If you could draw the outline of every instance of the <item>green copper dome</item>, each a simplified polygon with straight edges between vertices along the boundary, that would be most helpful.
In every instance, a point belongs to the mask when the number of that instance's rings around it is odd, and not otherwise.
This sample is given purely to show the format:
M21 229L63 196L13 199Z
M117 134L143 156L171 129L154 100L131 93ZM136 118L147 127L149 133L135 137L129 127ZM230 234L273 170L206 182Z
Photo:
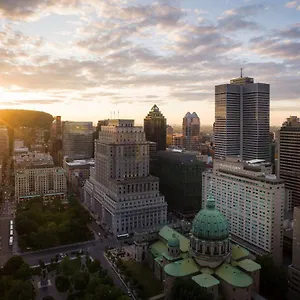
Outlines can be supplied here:
M169 239L168 240L168 246L171 247L180 247L180 242L179 240L174 233L173 233L171 238Z
M224 239L228 237L228 224L226 219L220 211L215 208L215 202L213 196L210 194L207 201L206 208L199 211L195 217L193 221L191 233L200 239L207 240L220 240Z

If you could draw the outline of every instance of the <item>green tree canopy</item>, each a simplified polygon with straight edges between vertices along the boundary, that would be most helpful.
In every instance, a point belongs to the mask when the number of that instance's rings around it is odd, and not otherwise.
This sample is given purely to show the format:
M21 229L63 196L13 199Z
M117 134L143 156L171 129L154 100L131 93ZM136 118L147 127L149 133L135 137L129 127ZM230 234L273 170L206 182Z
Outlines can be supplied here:
M21 267L25 262L21 256L13 256L7 261L3 268L3 274L6 275L10 275L14 276L16 273Z
M7 294L7 295L6 299L9 300L9 299L20 300L34 300L35 296L35 291L30 281L15 281L12 286L12 287Z

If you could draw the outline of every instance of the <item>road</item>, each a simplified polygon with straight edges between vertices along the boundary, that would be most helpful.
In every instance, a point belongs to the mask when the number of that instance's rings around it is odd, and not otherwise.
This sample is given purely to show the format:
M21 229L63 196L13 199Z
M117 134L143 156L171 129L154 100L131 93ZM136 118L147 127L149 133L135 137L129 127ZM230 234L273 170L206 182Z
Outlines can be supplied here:
M90 226L94 230L96 239L95 241L89 242L85 245L82 244L78 245L68 245L58 249L47 249L33 253L23 254L22 255L24 259L28 264L33 265L39 265L39 260L43 260L46 263L50 262L51 258L55 258L56 255L62 253L72 256L72 253L81 249L88 251L89 255L95 259L98 259L103 267L103 268L107 269L108 273L113 280L116 286L117 286L127 294L127 289L120 280L111 267L104 256L106 246L107 247L115 247L119 245L119 243L114 237L110 235L106 238L104 237L105 233L104 230L93 221ZM99 231L101 235L99 237L98 233Z
M3 196L0 205L0 267L13 255L13 251L12 246L9 245L10 231L10 220L13 220L14 216L15 206L14 200L11 194L13 190L13 186L11 184L11 171L10 169L11 159L9 158L6 163L3 173L1 191Z

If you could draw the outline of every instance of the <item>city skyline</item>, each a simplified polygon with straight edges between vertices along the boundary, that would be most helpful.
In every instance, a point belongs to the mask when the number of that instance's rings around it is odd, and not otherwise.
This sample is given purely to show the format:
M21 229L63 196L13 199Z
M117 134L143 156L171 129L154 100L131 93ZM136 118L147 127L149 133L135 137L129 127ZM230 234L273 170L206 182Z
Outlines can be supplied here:
M156 103L170 124L180 124L186 111L196 111L203 125L212 125L214 121L214 86L239 76L240 68L244 68L244 76L255 77L257 82L270 84L271 113L270 125L280 126L289 115L300 115L299 82L299 21L300 1L294 1L217 1L212 4L207 1L157 1L139 0L135 1L115 0L104 3L95 0L75 1L60 0L55 3L36 0L0 1L0 64L2 71L0 79L0 108L30 109L41 110L56 115L61 115L63 120L93 121L94 125L100 119L113 118L113 112L122 119L135 118L137 124L142 124L145 114Z

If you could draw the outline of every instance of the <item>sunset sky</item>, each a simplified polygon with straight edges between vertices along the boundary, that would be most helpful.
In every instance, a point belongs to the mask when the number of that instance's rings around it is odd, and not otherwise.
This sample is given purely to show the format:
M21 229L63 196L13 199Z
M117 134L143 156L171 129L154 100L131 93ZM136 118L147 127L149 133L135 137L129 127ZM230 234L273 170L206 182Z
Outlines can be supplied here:
M187 111L196 111L203 124L211 125L214 120L214 88L216 84L228 83L231 78L238 77L243 66L245 76L254 77L255 81L271 84L271 125L280 125L288 115L300 115L300 0L293 1L267 0L262 2L247 0L160 0L156 1L142 0L0 0L0 108L35 109L62 116L63 120L79 120L94 121L113 116L113 110L121 118L135 118L139 125L153 104L157 104L170 124L179 124Z

